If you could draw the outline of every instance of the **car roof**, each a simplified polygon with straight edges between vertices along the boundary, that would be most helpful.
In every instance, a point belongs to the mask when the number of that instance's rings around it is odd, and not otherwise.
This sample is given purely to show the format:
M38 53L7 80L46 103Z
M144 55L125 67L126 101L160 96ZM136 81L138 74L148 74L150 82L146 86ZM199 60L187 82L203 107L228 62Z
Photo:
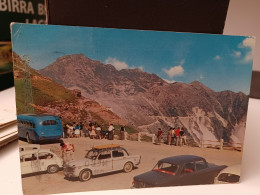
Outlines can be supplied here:
M51 149L32 149L34 150L28 150L22 151L21 150L20 155L32 154L35 153L44 152L53 153L49 150Z
M110 145L105 145L93 146L92 149L100 150L109 149L119 148L122 147L118 144L108 144Z
M180 164L189 162L199 160L206 160L203 158L198 156L192 155L177 155L179 156L174 156L165 158L158 161L165 162L173 164Z

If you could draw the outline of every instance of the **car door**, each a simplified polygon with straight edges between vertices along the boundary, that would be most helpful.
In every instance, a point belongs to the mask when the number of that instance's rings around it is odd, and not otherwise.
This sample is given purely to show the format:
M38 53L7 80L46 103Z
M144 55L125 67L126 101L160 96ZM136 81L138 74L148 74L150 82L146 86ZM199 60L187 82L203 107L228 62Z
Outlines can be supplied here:
M127 156L125 152L123 150L117 149L119 150L113 150L112 152L112 156L113 170L122 170L127 160L126 157Z
M197 179L197 175L195 169L195 163L193 162L187 162L189 163L184 163L182 167L180 172L179 181L181 184L182 185L194 185L198 182L196 181Z
M31 154L25 154L20 157L21 163L21 170L22 174L26 174L31 173L38 172L40 171L40 167L39 163L36 152Z
M39 163L41 172L42 171L46 171L49 165L57 164L56 163L56 162L53 157L53 154L46 152L40 152L38 155Z
M203 160L199 160L195 161L196 172L197 176L196 184L208 184L213 183L214 178L214 174L211 169L209 169L208 165L207 167L207 163Z
M113 171L112 166L112 160L111 151L104 151L100 152L100 153L95 161L95 164L94 173L97 174L105 173Z

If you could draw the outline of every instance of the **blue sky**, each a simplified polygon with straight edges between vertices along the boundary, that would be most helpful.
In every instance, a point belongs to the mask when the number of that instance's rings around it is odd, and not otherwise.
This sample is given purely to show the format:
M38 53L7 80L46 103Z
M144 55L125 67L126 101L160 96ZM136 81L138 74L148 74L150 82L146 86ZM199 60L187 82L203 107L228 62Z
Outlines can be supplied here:
M216 91L230 90L236 92L242 91L248 95L250 88L251 75L253 60L253 49L255 42L254 37L215 35L188 33L130 30L64 26L44 25L16 24L12 26L12 32L13 50L20 56L27 55L30 59L30 66L38 70L47 66L55 61L59 57L70 54L83 54L89 58L103 62L105 64L113 64L118 70L128 68L139 68L146 72L154 73L168 82L183 82L188 83L197 80Z

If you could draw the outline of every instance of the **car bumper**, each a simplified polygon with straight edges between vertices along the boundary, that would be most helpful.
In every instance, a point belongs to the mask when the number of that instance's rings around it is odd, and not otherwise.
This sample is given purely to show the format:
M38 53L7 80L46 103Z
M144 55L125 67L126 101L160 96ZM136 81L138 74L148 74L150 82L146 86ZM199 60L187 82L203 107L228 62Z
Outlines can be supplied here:
M73 170L73 168L64 168L63 172L66 177L78 177L78 174L77 176Z

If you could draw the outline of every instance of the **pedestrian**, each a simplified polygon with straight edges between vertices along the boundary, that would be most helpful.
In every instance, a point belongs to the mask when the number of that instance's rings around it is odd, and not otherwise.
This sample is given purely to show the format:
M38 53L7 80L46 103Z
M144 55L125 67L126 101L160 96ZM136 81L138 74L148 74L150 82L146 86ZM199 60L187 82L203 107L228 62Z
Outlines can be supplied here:
M121 134L120 139L123 140L125 139L125 126L121 126L120 131L120 136Z
M79 127L80 133L80 137L83 137L84 124L81 122L80 121Z
M162 132L161 128L158 128L157 137L157 144L161 145L159 144L161 144Z
M176 128L172 128L171 135L171 145L174 145L176 140L175 129Z
M75 130L75 137L78 138L80 137L80 129L78 128L80 128L78 123L77 125L76 123Z
M114 131L115 129L112 123L111 123L108 128L108 140L113 140L114 138Z
M68 133L68 128L66 123L63 127L63 138L67 138L68 136L67 131Z
M183 126L180 130L180 146L185 145L187 145L186 141L186 137Z
M89 137L89 124L88 126L89 122L88 124L87 120L84 126L85 130L85 137Z
M175 145L178 146L179 145L180 135L180 127L178 127L175 131L176 141Z
M170 128L167 133L167 144L170 145L171 143L171 138L172 134L171 136L172 130L172 128Z
M97 139L101 139L101 128L99 124L96 129L96 137Z
M96 129L93 123L90 130L90 138L92 139L96 138Z
M75 149L74 144L68 143L64 143L63 141L60 143L62 155L63 164L64 163L74 160L74 155Z

